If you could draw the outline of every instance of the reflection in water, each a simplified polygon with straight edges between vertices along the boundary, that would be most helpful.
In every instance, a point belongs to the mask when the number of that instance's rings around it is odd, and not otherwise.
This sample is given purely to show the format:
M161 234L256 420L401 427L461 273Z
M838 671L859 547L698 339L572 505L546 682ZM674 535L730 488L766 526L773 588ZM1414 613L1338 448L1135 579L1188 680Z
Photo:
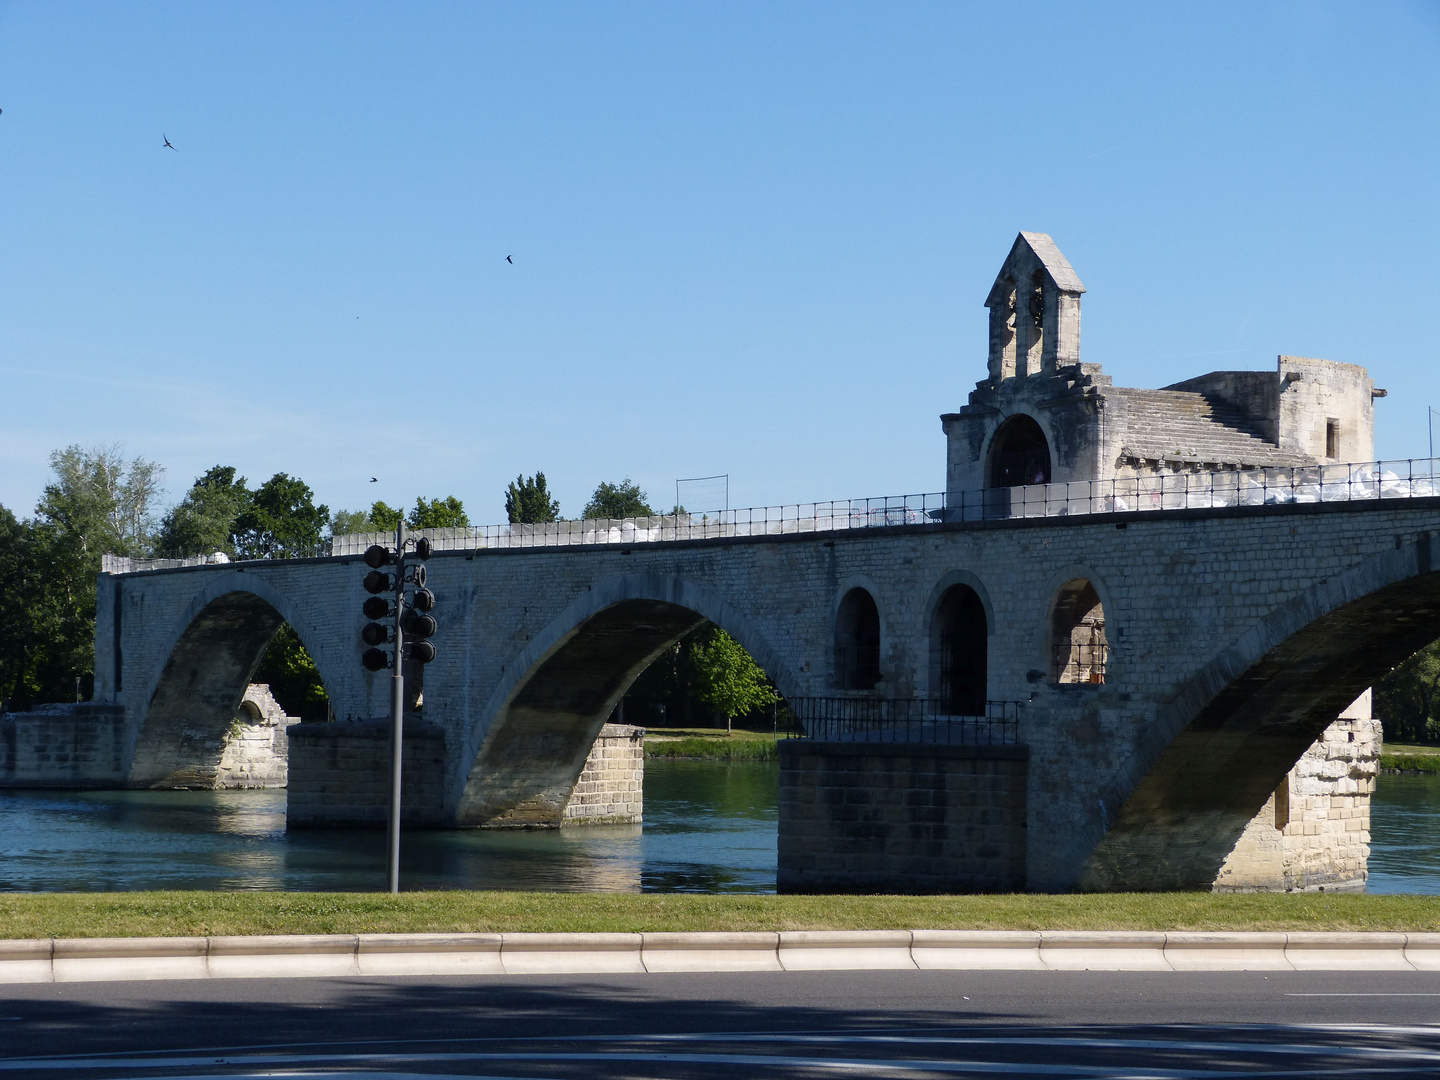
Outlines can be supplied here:
M311 831L286 834L283 790L218 791L0 792L0 890L69 891L160 889L374 890L384 887L384 836L382 831ZM546 830L417 832L405 835L404 884L411 889L483 888L570 891L636 891L773 892L775 883L778 768L775 764L658 761L646 763L645 825ZM1369 892L1440 893L1440 775L1382 775L1372 806Z
M1440 894L1440 781L1440 775L1422 774L1381 774L1371 807L1371 845L1367 891L1371 893L1411 893Z
M39 891L202 889L370 890L384 887L385 859L384 831L329 830L285 833L285 792L272 790L213 792L145 791L60 792L44 791L0 792L0 889ZM779 768L774 763L647 762L644 825L547 830L407 832L402 879L410 889L474 888L573 891L774 891Z

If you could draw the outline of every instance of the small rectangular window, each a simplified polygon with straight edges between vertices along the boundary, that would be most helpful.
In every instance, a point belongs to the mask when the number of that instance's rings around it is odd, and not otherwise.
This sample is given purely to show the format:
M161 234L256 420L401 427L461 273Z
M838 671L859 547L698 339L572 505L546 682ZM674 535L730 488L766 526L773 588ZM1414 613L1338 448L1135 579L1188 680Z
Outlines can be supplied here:
M1274 825L1277 830L1283 831L1290 821L1290 778L1288 773L1274 792Z
M1340 458L1340 425L1338 420L1331 418L1326 421L1326 457L1333 460Z

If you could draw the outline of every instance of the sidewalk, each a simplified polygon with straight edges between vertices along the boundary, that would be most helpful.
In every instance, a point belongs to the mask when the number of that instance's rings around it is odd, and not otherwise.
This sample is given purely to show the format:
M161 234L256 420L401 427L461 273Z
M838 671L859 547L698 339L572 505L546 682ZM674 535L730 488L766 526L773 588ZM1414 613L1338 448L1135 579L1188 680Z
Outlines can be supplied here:
M1247 971L1440 971L1440 934L1354 933L911 930L907 931L803 931L774 933L408 934L146 938L0 940L0 983L167 979L700 972L895 969L960 970Z

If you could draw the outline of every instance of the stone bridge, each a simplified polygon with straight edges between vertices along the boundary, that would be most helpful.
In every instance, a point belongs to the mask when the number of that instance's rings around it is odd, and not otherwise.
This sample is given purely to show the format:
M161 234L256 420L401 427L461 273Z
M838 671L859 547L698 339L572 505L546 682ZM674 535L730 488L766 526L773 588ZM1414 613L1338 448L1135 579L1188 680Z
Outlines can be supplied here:
M437 602L439 658L424 671L423 716L438 734L444 779L432 794L431 816L450 826L559 824L595 738L632 680L676 638L708 619L741 641L789 698L926 699L965 714L986 701L1019 701L1018 790L1004 852L1014 871L977 886L1034 889L1208 889L1287 773L1355 698L1392 666L1440 634L1440 497L916 523L744 537L437 552L427 566ZM101 574L96 637L96 708L112 710L121 782L138 787L177 784L207 768L266 644L283 621L291 624L316 662L338 718L378 718L388 712L388 677L360 666L364 566L358 555ZM912 861L953 856L941 833L987 828L985 814L935 806L930 825L909 821ZM795 870L803 812L788 794L780 822L781 888L819 881ZM929 878L852 866L854 887L903 887ZM843 887L848 872L841 859L828 882ZM914 756L944 756L937 748L912 747ZM963 804L964 794L926 798Z

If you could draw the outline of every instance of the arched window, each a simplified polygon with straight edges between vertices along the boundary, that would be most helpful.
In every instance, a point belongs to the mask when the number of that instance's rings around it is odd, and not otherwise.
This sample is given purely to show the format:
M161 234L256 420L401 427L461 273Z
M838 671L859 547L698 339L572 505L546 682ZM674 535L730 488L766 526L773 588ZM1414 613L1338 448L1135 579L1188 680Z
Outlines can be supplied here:
M1079 578L1065 583L1058 593L1051 617L1050 638L1050 674L1052 681L1062 684L1100 684L1105 682L1108 657L1108 644L1105 628L1105 614L1098 594L1089 579Z
M835 674L839 688L847 690L870 690L879 682L880 640L880 623L878 609L873 598L867 590L857 587L849 591L841 601L837 614L835 637Z
M966 585L956 585L946 590L936 608L931 629L932 665L932 684L939 709L945 714L963 716L984 716L986 711L988 662L986 616L983 604L975 591Z
M990 473L990 485L996 489L1049 483L1051 474L1051 457L1045 434L1036 421L1027 415L1017 415L1006 421L997 432L992 445Z

